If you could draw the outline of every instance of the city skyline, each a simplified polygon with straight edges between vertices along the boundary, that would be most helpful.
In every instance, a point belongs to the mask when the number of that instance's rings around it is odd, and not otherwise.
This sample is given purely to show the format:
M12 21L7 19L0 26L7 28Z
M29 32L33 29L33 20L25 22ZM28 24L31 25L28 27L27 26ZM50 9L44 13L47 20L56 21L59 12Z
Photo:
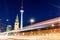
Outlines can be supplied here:
M60 40L60 0L0 0L0 40Z
M58 8L54 7L55 6L50 5L50 3L58 6L59 6L58 2L59 4L58 0L54 1L55 0L48 0L50 1L46 0L47 1L43 0L28 0L30 1L26 0L27 1L24 0L24 6L23 4L24 8L24 21L23 19L24 23L24 26L31 25L29 21L32 17L33 18L37 21L35 23L39 22L50 19L54 18L59 17L59 12ZM20 21L20 11L21 7L20 9L21 5L21 1L20 0L16 1L18 0L3 0L1 2L0 0L1 3L0 4L1 8L0 6L0 11L1 15L0 13L0 19L2 19L1 22L2 20L4 24L8 25L8 24L12 25L12 29L13 28L15 20L16 15L18 14L19 18ZM9 20L7 23L6 19L10 19Z

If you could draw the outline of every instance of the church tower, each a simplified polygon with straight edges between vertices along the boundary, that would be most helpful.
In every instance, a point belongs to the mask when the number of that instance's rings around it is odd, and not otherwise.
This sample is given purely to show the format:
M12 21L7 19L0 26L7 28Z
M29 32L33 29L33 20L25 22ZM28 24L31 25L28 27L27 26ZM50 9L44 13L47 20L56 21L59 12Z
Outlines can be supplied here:
M14 26L14 30L19 30L19 19L17 14Z

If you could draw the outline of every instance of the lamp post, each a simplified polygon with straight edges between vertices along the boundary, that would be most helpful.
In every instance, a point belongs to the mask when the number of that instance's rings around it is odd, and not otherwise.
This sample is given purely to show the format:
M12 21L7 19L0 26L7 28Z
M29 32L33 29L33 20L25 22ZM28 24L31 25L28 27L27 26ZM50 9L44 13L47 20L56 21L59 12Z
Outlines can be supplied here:
M30 20L31 25L32 27L32 23L36 22L35 21L32 17ZM31 29L31 34L29 35L35 35L32 33L34 33Z

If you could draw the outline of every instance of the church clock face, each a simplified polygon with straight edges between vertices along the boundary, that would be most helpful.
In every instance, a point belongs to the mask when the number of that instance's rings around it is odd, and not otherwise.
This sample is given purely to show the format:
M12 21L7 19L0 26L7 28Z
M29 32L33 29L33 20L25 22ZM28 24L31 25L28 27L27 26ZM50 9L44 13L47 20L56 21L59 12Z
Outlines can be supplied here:
M17 25L17 24L16 23L16 25Z

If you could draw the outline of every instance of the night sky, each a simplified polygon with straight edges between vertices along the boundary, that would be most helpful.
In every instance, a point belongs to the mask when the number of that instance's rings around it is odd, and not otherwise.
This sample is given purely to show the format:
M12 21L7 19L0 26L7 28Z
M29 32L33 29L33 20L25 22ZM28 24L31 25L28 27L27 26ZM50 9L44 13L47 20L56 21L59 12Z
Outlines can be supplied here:
M35 24L36 23L46 20L58 17L60 16L60 7L59 9L60 4L60 0L24 0L24 26L30 25L29 19L30 20L32 18L36 19L35 20ZM12 25L12 29L13 28L16 16L18 13L19 19L20 21L20 11L21 7L20 9L21 4L21 0L0 0L0 20L1 18L0 22L1 23L5 25L9 25L8 24ZM10 19L9 20L7 23L6 19ZM0 24L0 25L1 25L2 24Z

